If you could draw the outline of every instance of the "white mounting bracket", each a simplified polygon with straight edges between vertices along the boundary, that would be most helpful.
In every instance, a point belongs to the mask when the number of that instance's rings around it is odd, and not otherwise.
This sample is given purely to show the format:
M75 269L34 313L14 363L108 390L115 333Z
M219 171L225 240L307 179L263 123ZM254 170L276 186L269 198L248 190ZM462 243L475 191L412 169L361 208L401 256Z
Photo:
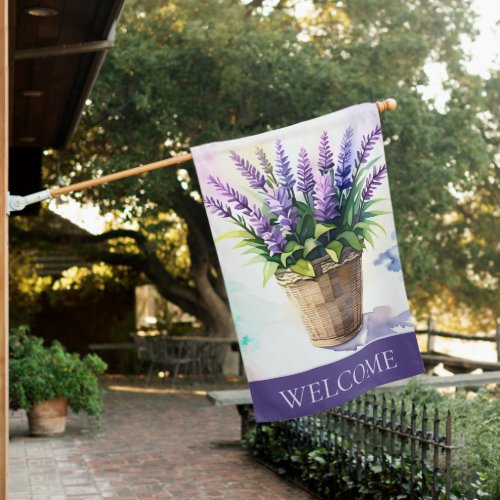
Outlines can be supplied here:
M24 196L12 195L8 192L7 195L7 213L9 216L11 212L23 210L27 205L33 204L48 199L52 198L50 190L46 189L29 195Z

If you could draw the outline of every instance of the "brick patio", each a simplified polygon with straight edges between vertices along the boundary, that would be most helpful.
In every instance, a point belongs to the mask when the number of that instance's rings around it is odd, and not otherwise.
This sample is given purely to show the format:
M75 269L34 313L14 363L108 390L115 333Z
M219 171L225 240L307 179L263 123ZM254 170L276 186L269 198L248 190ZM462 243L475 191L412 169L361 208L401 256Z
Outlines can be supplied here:
M208 403L202 391L183 389L174 392L163 389L147 393L139 385L127 386L121 381L120 390L108 388L105 400L105 412L100 429L93 429L84 415L70 415L66 435L53 438L33 438L27 436L27 423L24 412L14 412L11 417L10 464L10 500L45 499L98 499L112 497L123 499L149 499L162 498L185 499L309 499L307 494L255 462L250 455L239 447L240 419L235 408L215 408Z

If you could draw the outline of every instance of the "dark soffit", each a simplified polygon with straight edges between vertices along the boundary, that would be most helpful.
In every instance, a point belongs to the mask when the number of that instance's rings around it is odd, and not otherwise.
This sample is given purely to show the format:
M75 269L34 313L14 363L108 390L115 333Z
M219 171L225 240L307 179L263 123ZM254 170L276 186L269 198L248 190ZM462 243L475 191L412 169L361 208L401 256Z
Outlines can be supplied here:
M90 93L105 56L105 50L112 46L115 28L125 0L10 0L11 30L10 50L11 72L11 105L10 146L64 149L73 134L79 121L84 104ZM29 14L29 9L34 7L52 9L54 15L39 18Z

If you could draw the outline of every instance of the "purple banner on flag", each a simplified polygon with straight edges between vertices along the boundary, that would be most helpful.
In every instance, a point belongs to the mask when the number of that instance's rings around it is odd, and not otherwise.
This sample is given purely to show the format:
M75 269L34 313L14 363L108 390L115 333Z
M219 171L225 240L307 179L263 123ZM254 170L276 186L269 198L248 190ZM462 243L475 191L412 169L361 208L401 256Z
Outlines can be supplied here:
M250 388L253 400L259 403L255 405L256 422L263 422L293 418L323 411L348 401L374 387L419 374L424 370L415 337L404 334L381 339L366 346L360 351L342 360L301 373L268 380L250 382Z
M405 291L396 238L379 114L374 104L362 104L293 126L242 139L194 147L192 152L220 262L258 421L285 419L308 414L336 406L375 386L414 375L423 371Z

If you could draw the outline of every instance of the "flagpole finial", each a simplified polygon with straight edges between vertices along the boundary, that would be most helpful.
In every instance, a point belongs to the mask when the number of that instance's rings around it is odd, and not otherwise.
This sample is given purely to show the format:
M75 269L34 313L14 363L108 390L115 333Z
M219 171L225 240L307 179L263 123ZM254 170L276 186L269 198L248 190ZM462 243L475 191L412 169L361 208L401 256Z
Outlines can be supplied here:
M396 99L392 98L390 98L383 101L376 101L376 105L379 112L380 113L381 113L385 111L394 111L397 107L397 103Z

